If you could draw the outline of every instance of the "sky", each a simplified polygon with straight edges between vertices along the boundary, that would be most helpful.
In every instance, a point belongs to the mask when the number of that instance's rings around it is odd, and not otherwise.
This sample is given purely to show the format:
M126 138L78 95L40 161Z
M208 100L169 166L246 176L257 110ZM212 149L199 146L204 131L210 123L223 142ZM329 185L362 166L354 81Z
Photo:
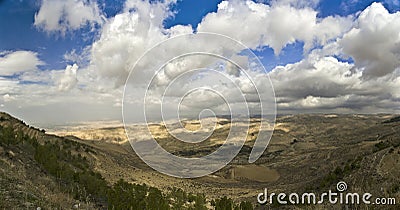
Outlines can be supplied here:
M222 1L172 0L119 0L115 1L107 0L0 0L0 109L35 125L58 124L83 121L104 120L121 120L121 110L124 103L132 105L132 109L143 110L141 100L123 100L124 87L130 71L145 53L161 42L183 34L215 33L226 36L243 44L229 59L243 61L243 51L248 50L258 57L263 70L252 68L248 58L246 64L255 84L265 84L270 82L273 86L278 114L299 113L400 113L400 0L371 1L349 0L285 0L255 1L233 0ZM167 83L174 81L171 75L178 75L190 68L212 68L218 61L193 56L190 60L176 60L160 72ZM215 95L204 90L191 99L183 107L189 110L212 107L216 110L225 110ZM237 102L240 97L233 93L228 86L214 79L203 79L211 75L203 74L195 78L198 84L215 89ZM251 98L255 94L248 89L249 84L244 74L228 69L229 65L222 66L234 86ZM174 45L170 52L176 54L195 45L217 50L218 42L205 38L194 43L188 42ZM142 62L143 66L133 76L143 78L154 73L150 68L151 62ZM185 84L168 86L173 102L178 98L172 95L184 89ZM143 83L137 82L132 92L144 92ZM163 83L156 83L154 89L168 87ZM159 60L167 58L160 54Z

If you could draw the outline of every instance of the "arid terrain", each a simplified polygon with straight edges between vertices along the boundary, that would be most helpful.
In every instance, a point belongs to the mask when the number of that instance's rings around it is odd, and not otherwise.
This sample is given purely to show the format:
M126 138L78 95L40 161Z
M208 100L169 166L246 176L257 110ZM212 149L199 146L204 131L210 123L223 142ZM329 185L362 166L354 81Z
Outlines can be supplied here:
M340 180L347 183L349 192L369 192L375 197L396 198L397 204L400 200L400 120L398 116L382 114L378 115L333 115L311 114L278 116L273 136L264 154L254 164L249 164L247 160L257 134L258 121L253 118L246 143L239 154L230 164L213 174L201 178L189 179L174 178L157 172L146 165L133 151L122 126L101 126L78 129L74 127L45 131L62 137L46 134L38 130L24 126L17 121L6 120L4 113L0 126L12 123L14 127L19 126L29 135L37 137L39 141L46 138L53 138L59 141L74 141L86 148L77 151L89 160L95 171L99 172L108 183L114 183L121 179L134 183L152 186L167 192L173 186L189 193L200 193L205 195L208 200L227 196L236 202L249 201L257 208L278 208L274 205L258 206L256 196L266 188L271 192L299 193L308 192L320 193L336 189L336 185ZM17 148L11 149L0 148L2 182L17 172L14 180L24 180L27 175L26 181L16 185L29 192L39 189L47 190L51 185L41 188L46 183L45 178L36 177L35 173L43 173L36 167L31 168L28 158L24 157L23 150ZM158 137L157 141L167 150L181 156L193 157L210 153L221 145L223 138L229 130L229 123L224 119L220 119L216 130L208 140L195 146L186 146L169 135L162 124L152 124L149 129ZM193 121L185 124L186 129L196 129L197 123ZM324 204L316 207L323 209L331 207L335 209L344 207ZM374 206L379 209L398 209L399 204L384 207ZM3 191L1 197L8 199L14 195ZM148 127L144 125L135 126L140 137L140 131ZM291 206L291 208L315 208L310 206ZM57 186L53 186L52 194L57 194ZM74 201L71 197L70 201L62 201L72 205ZM368 207L361 205L361 210ZM55 197L52 202L57 202Z

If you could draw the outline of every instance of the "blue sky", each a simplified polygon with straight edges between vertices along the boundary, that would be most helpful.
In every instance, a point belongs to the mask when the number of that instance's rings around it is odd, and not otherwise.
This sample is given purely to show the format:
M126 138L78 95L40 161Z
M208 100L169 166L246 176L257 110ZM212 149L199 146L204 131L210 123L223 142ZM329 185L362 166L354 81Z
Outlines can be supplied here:
M37 13L40 7L40 2L33 0L23 0L19 1L7 0L3 0L0 4L0 26L3 30L0 34L0 51L17 50L31 50L39 53L39 57L47 64L39 67L42 69L56 69L65 68L65 64L69 62L64 60L64 54L73 50L79 53L87 46L91 44L98 36L98 31L90 32L90 28L87 27L68 33L64 36L56 33L51 33L45 32L33 26L35 13ZM166 28L179 24L196 26L203 18L206 14L217 11L217 6L222 0L199 1L197 0L182 0L172 6L171 10L176 14L172 17L167 18L164 22ZM267 47L255 52L260 58L267 69L270 70L277 65L283 65L300 61L303 57L303 43L297 42L287 46L279 56L275 56L272 49ZM362 10L375 1L323 0L317 6L319 18L334 15L346 16ZM124 4L124 0L119 0L115 1L100 1L101 7L107 17L112 17L121 11ZM380 1L392 12L399 10L399 6L387 1Z
M275 89L278 113L382 113L399 112L400 90L400 0L369 1L353 0L261 0L251 1L229 0L225 1L173 0L41 0L2 0L0 6L0 110L10 112L33 123L120 119L124 83L132 66L146 50L158 43L176 35L203 32L219 33L233 38L248 46L259 59L267 72L255 77L259 78L269 77ZM245 89L245 80L239 76L235 81ZM178 45L183 49L191 43ZM213 42L204 41L204 47ZM98 110L102 110L103 115L98 115ZM142 74L149 74L144 69Z

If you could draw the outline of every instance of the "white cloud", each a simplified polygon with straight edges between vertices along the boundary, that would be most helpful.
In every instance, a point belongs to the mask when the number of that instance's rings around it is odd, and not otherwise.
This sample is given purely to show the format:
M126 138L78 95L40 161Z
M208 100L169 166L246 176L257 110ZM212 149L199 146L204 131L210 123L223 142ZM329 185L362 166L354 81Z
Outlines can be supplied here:
M276 5L289 5L298 8L310 7L313 8L317 7L320 1L321 0L272 0L271 3L271 4Z
M100 39L95 42L92 47L92 57L91 61L99 75L106 78L111 78L116 80L116 84L122 85L125 81L129 72L129 67L148 49L160 41L165 39L167 37L162 32L162 19L166 17L168 13L166 6L162 3L156 3L152 4L145 1L128 1L127 3L126 11L120 14L119 14L107 21L102 30ZM128 12L131 7L135 8L135 12Z
M399 82L397 75L392 75L375 80L365 81L362 77L363 69L356 65L338 61L333 55L346 57L352 55L343 50L343 46L339 40L354 27L358 27L352 14L346 17L332 16L324 18L317 18L317 12L314 8L318 1L309 5L299 2L291 1L287 3L277 2L267 5L250 1L237 1L233 0L220 2L217 13L208 13L197 27L197 31L218 32L232 37L254 49L264 46L271 46L277 53L288 44L298 41L305 41L305 59L297 63L276 68L270 75L274 83L280 109L286 111L327 111L348 112L355 111L370 112L375 110L384 111L396 110L395 102L399 97ZM184 26L178 25L166 30L162 25L162 21L171 14L168 10L168 3L154 3L129 1L126 5L124 12L107 21L102 30L100 39L93 44L92 53L92 73L99 76L100 81L114 79L117 88L123 85L131 67L144 52L157 43L175 35L193 33L191 26ZM176 60L165 67L155 80L162 86L169 83L174 76L188 69L200 66L213 61L196 58L196 62L191 62ZM255 98L248 81L240 76L236 70L231 73L240 89L245 92L248 99ZM218 45L218 43L189 43L177 43L173 53L178 52L183 48L188 49L200 49L192 45L209 46ZM210 81L217 83L212 87L231 95L233 100L238 100L237 96L231 93L230 89L212 80L204 83L211 85ZM176 88L171 93L177 95L181 94L184 84ZM256 82L267 82L265 75L260 74ZM218 105L219 101L205 100L211 106ZM163 54L152 56L163 61ZM308 52L314 45L323 47ZM142 66L141 73L146 74L146 66ZM202 97L216 97L211 94L203 94ZM388 93L383 97L382 92ZM142 81L140 76L137 82Z
M66 68L64 72L64 74L61 78L58 86L59 90L63 91L67 91L73 88L78 83L77 76L77 71L79 67L75 64L73 66L69 65Z
M4 94L6 95L3 95L3 98L4 102L9 102L15 100L15 97L8 94Z
M306 41L306 48L310 48L315 44L323 44L348 30L351 24L351 18L333 17L318 20L316 16L317 12L310 8L297 8L282 4L267 5L250 1L225 1L219 4L218 11L207 15L197 27L198 31L214 32L224 34L232 37L255 49L264 46L271 46L277 54L285 46L298 40ZM100 77L113 79L117 87L123 85L132 66L144 52L160 42L176 35L193 33L191 26L177 25L165 30L162 23L164 19L172 15L168 8L172 1L161 3L150 3L146 1L127 1L123 12L108 20L102 29L100 39L93 44L91 54L91 63ZM195 44L211 46L210 40L203 43L190 43L177 45L175 51L177 52L183 48L188 48ZM199 64L187 64L195 66Z
M232 0L221 2L218 6L218 12L207 14L198 26L198 31L212 32L224 34L236 39L242 42L249 47L255 49L262 46L269 46L274 49L275 53L279 54L282 49L288 44L294 43L296 41L301 41L305 42L305 51L311 48L316 44L324 44L329 40L333 39L348 31L352 23L352 17L329 17L322 19L317 19L317 11L308 7L297 7L291 6L290 2L285 4L280 2L271 5L271 6L250 1L243 1Z
M279 3L270 6L250 1L234 1L224 1L219 4L217 12L208 14L197 27L197 31L216 32L231 36L252 48L271 46L277 54L284 46L297 40L306 41L306 48L311 48L315 43L324 45L349 29L351 24L351 17L346 18L338 17L329 17L319 20L316 16L317 12L310 8L298 8ZM103 27L100 38L92 45L91 54L91 63L93 71L99 77L115 81L116 88L123 85L133 64L137 61L144 52L160 42L174 36L193 33L191 26L176 25L168 29L163 28L163 20L173 14L168 9L173 1L150 3L146 1L127 1L123 12L108 20ZM212 46L220 43L215 43L211 40L207 40L201 43L180 43L176 45L173 53L181 52L183 48L201 49L193 45L204 46ZM203 60L184 65L194 67L204 65L208 60ZM179 73L180 69L173 69ZM143 72L147 70L144 65Z
M66 52L63 56L65 62L70 63L75 63L78 65L83 66L87 66L89 59L90 61L90 56L91 46L89 45L82 50L80 52L75 49L70 50L72 51Z
M357 68L352 64L341 62L332 57L319 57L306 59L297 63L275 68L270 74L276 93L278 105L279 109L284 112L295 112L299 111L318 112L374 112L378 111L389 112L399 109L398 103L400 91L399 74L368 80L362 79L362 70Z
M76 72L77 66L70 66L63 70L57 70L35 71L25 72L15 79L11 78L0 78L0 102L2 110L10 113L24 120L33 125L46 127L56 124L89 120L96 120L119 119L121 107L114 107L116 100L121 98L122 94L120 89L110 89L105 90L97 89L98 85L97 81L92 81L85 75L81 74L89 69ZM78 88L73 88L78 84L82 85ZM76 77L80 78L76 84Z
M36 67L44 63L37 58L37 53L24 51L25 57L17 56L18 52L0 52L0 75L7 76L18 74L18 79L0 78L0 101L4 109L23 114L28 119L37 119L45 122L99 119L98 113L102 113L102 118L120 118L120 107L122 103L122 87L132 66L144 52L160 42L175 36L202 31L221 33L232 37L255 49L270 45L278 55L286 45L299 41L305 43L304 59L299 62L275 68L270 74L276 93L280 113L295 112L388 112L399 111L400 92L399 43L399 13L391 14L377 2L363 12L345 17L333 16L322 18L317 17L318 1L289 0L273 1L269 5L247 1L230 0L221 2L216 13L208 13L197 27L178 25L165 29L162 22L173 13L168 9L175 1L155 2L128 0L120 14L103 21L97 4L93 1L71 0L64 1L58 0L53 1L45 0L35 18L35 25L49 32L65 32L83 27L90 24L102 23L98 39L81 53L74 51L65 54L64 58L69 62L78 63L65 69L40 71ZM256 107L259 100L251 83L238 69L228 63L220 66L228 72L228 79L224 80L214 76L187 77L192 81L183 80L170 87L167 97L172 99L166 103L166 110L173 110L174 100L188 90L202 85L219 91L232 101L239 102L242 98L242 91L247 100L253 102L248 105ZM147 68L151 62L161 62L170 54L180 54L193 50L213 49L216 53L233 59L246 68L249 60L217 47L221 45L220 40L205 40L194 43L188 39L152 54L151 60L143 62L136 80L138 84L150 76ZM167 86L174 77L190 69L208 66L215 67L216 59L195 56L188 60L178 58L164 67L156 79L156 88ZM209 107L226 112L227 108L215 93L202 90L199 94L189 95L183 105L183 109L194 112L205 107ZM261 86L270 82L264 73L253 72L254 82ZM351 64L339 61L335 56L352 57L357 63ZM133 94L139 95L144 89L139 86ZM135 96L129 102L141 105ZM244 46L237 46L235 50L242 51ZM267 87L259 90L261 94L267 91ZM158 97L154 99L154 105L160 102Z
M98 24L102 23L103 19L101 12L96 2L91 0L43 0L41 6L39 10L35 15L35 20L34 25L48 32L60 32L63 34L69 30L75 30L80 28L88 24Z
M364 68L363 73L364 77L378 77L387 75L393 72L396 68L400 67L400 12L398 12L391 14L385 9L381 3L373 3L360 14L357 20L357 26L344 35L343 39L339 43L342 48L344 53L352 57L359 68Z
M97 75L101 78L114 81L116 88L124 85L131 68L135 63L145 52L159 43L169 38L184 34L192 34L194 29L189 25L176 25L167 29L162 25L164 20L174 14L169 11L169 6L177 1L168 1L151 3L147 1L127 1L122 13L118 14L114 17L109 19L104 25L102 29L100 39L93 43L91 51L91 64ZM174 48L175 52L184 51L189 48L188 43L178 43ZM146 66L143 66L142 73L146 75ZM157 60L161 60L164 56L161 52ZM202 44L190 43L195 47ZM201 63L201 61L194 61L194 63ZM197 64L187 64L195 66ZM154 60L148 62L154 62Z
M4 95L12 93L15 93L18 86L18 81L15 81L0 77L0 95Z
M0 58L0 75L3 76L12 76L12 75L27 71L36 70L38 66L42 65L45 63L37 57L37 53L29 51L16 51L14 52L8 52L2 53L2 55Z

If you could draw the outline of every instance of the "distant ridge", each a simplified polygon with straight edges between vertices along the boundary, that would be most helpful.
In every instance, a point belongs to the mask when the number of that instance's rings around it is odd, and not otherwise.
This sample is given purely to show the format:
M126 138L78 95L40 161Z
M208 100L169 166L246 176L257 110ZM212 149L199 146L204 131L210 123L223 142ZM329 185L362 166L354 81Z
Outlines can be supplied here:
M389 123L400 122L400 116L395 116L397 117L394 117L390 119L383 122L384 123Z

